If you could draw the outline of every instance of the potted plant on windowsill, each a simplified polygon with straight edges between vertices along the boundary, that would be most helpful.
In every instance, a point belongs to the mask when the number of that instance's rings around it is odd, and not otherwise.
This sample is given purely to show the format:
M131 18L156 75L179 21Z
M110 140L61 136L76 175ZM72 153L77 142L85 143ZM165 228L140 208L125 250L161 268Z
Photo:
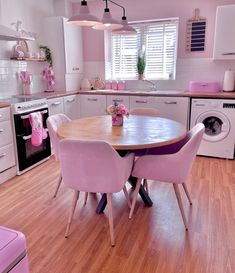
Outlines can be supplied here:
M144 73L146 64L145 57L145 51L143 48L140 52L139 50L138 57L137 65L138 75L138 79L140 80L144 80Z

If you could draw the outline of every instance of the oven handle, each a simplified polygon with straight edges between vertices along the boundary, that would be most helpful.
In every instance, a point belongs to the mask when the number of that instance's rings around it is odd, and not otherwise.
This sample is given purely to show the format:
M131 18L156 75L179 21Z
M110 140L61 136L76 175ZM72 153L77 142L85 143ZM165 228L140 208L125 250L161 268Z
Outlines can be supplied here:
M32 138L32 135L27 135L29 136L22 136L23 140L28 140ZM48 132L48 129L45 129L46 132Z
M25 115L21 116L21 119L28 119L29 117L29 115ZM43 114L48 113L48 110L44 110L40 112Z

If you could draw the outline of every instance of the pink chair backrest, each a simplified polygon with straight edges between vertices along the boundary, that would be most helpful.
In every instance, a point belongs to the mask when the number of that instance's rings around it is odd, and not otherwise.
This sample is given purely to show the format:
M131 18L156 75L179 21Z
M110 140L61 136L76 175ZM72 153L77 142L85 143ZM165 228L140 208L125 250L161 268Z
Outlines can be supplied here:
M159 110L152 108L132 108L134 109L130 110L130 114L134 115L149 116L156 117L160 116L160 114Z
M141 157L136 161L133 172L133 176L144 178L174 183L180 183L185 182L190 172L200 144L202 139L203 135L205 129L204 124L200 123L193 127L188 133L185 139L185 143L180 150L175 153L170 154L156 155L145 155Z
M65 115L63 114L56 114L48 117L46 122L48 130L52 145L55 155L57 161L59 161L59 139L57 135L57 131L60 126L66 122L72 120Z
M64 184L69 187L80 191L91 192L99 192L106 193L119 192L123 187L131 172L133 164L134 154L129 154L131 155L122 158L109 144L102 141L83 141L68 139L60 140L60 162L62 175Z

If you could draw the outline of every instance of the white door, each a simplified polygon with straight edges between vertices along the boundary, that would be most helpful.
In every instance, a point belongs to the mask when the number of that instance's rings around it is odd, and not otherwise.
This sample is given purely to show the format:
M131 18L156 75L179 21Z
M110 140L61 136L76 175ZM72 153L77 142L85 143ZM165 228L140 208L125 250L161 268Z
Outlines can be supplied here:
M63 101L63 97L59 97L61 98L57 98L49 99L47 100L48 104L49 111L49 115L59 114L60 113L64 113Z
M129 110L129 96L115 95L107 95L107 106L112 105L110 104L114 104L114 102L117 102L119 104L124 104L127 109Z
M135 108L155 108L154 103L154 97L148 96L130 96L130 110L131 110Z
M106 113L106 96L104 95L80 95L80 107L81 111L80 112L82 117L96 116L105 115Z

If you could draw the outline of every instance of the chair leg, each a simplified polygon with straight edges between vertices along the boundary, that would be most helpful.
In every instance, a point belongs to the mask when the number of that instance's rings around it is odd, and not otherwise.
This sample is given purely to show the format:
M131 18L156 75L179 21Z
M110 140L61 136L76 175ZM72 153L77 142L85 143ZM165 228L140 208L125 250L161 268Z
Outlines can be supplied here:
M188 190L185 183L182 183L182 185L184 189L186 195L190 204L191 205L192 205L192 201L189 194Z
M137 198L138 193L141 185L142 179L143 178L138 178L137 182L133 195L132 203L131 208L129 215L129 219L131 219L133 214Z
M181 197L180 192L178 186L178 184L173 183L173 185L175 193L178 203L179 207L182 217L185 227L186 230L188 230L187 223L184 211Z
M114 246L115 246L114 230L113 218L112 203L112 195L111 193L107 193L107 199L108 209L109 225L110 233L111 241L111 245Z
M88 197L88 192L85 192L84 205L86 205Z
M148 183L147 179L144 179L143 182L143 186L148 194L149 194Z
M65 234L65 238L67 238L69 234L69 231L72 220L76 206L78 198L79 198L79 194L80 192L75 190L74 193L73 199L72 202L72 206L70 212L68 221Z
M126 186L124 186L123 189L123 191L125 195L128 205L129 208L131 208L131 204L129 196L127 190Z
M62 176L60 172L59 180L53 197L55 198L57 195L59 189L62 181Z

